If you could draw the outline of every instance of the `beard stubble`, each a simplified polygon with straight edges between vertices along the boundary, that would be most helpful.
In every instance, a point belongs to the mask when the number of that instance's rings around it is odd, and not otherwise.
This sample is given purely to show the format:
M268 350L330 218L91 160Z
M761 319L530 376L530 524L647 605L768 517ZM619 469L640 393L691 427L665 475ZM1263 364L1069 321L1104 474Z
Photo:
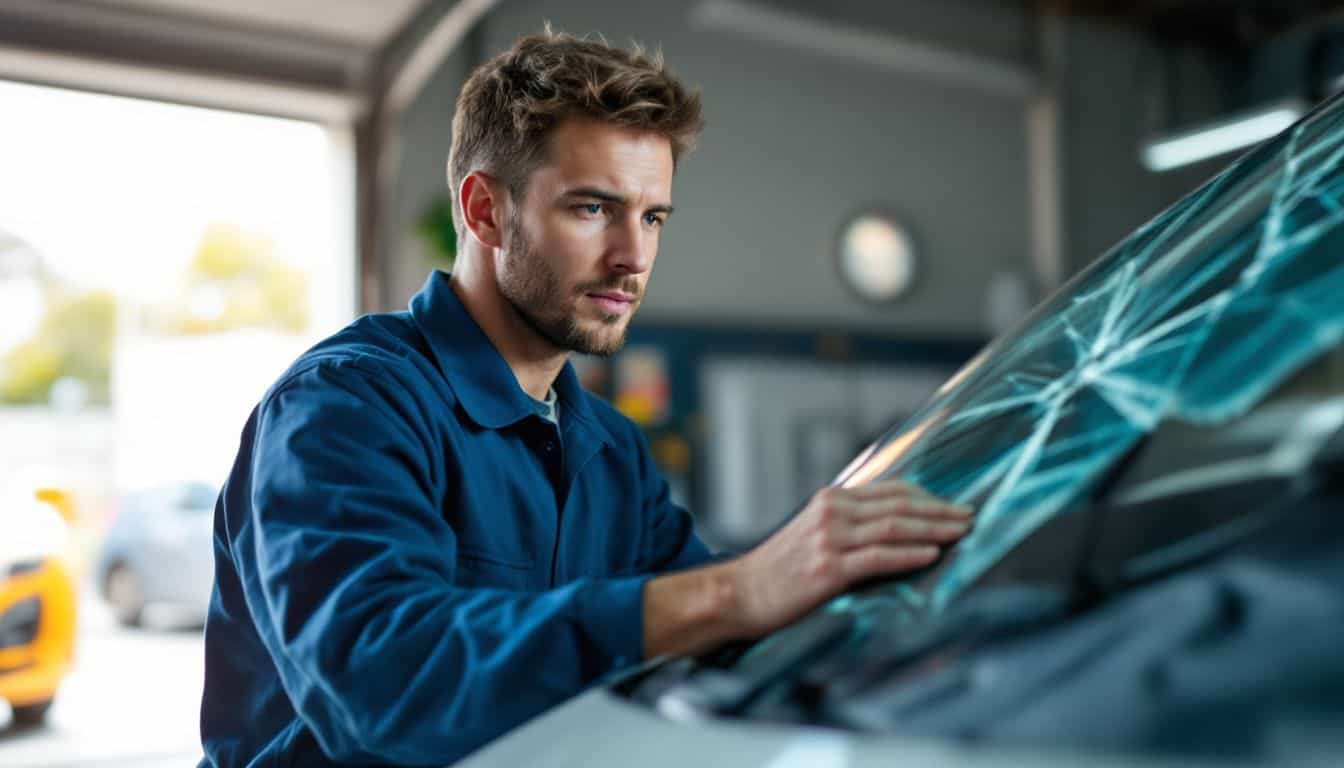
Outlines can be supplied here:
M577 301L587 292L618 291L636 296L636 307L640 296L640 286L634 275L616 276L602 282L577 286L572 294L567 294L547 258L535 249L515 217L511 215L509 224L511 248L504 256L499 285L502 294L513 310L533 331L556 347L570 351L605 357L613 355L623 347L626 333L622 327L617 334L605 333L622 322L621 315L602 315L600 329L586 329L579 324Z

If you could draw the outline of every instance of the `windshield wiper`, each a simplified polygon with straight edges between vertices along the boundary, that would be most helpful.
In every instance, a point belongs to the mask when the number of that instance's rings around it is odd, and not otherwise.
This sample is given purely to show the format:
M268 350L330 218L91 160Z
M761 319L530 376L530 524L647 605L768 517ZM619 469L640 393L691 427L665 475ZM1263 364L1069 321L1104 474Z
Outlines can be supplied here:
M733 669L700 668L680 683L670 686L656 699L656 707L664 715L677 720L695 720L740 712L765 690L799 668L806 661L817 657L853 638L856 623L854 617L847 613L822 611L776 634L749 651Z

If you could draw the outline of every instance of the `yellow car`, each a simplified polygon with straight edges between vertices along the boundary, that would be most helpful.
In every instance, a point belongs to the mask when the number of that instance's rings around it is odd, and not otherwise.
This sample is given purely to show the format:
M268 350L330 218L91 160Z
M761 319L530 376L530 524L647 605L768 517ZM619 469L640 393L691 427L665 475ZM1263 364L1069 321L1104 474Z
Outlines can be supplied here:
M61 682L72 666L75 640L76 596L74 584L64 557L67 538L66 523L60 510L30 493L0 501L0 697L11 705L14 725L30 725L39 722L49 709Z

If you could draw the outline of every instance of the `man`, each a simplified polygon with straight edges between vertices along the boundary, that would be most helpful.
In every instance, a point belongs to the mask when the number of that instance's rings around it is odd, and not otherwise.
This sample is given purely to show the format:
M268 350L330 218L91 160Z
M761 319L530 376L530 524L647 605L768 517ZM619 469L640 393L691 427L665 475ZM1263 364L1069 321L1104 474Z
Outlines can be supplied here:
M968 511L943 504L900 482L820 491L789 525L746 555L716 562L694 535L688 514L672 504L640 433L627 419L580 389L566 354L616 352L646 288L661 229L670 215L673 168L701 125L699 98L664 71L660 60L549 32L527 38L473 72L457 104L449 171L461 244L453 274L434 273L405 313L366 316L303 355L265 395L248 422L215 518L216 582L207 627L202 729L207 765L445 764L620 667L661 654L691 654L782 627L858 580L922 567L967 530Z

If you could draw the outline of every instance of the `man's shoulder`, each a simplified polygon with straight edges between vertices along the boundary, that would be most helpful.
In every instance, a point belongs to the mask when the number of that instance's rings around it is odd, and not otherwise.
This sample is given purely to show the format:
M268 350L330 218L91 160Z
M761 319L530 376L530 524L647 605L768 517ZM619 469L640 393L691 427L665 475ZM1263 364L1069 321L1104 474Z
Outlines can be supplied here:
M267 398L279 391L337 381L379 381L412 395L433 390L438 397L443 393L437 384L443 380L421 333L407 311L364 315L302 353L280 376L267 392Z

